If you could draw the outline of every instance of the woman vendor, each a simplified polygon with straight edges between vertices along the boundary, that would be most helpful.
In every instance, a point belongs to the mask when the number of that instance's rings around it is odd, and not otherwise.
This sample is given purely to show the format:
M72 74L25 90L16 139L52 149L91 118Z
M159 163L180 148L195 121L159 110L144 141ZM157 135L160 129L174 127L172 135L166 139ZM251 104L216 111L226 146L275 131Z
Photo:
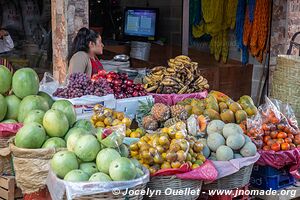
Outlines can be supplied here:
M68 74L70 74L78 72L85 73L90 77L95 74L97 74L98 70L102 70L104 68L103 67L100 61L97 56L102 54L104 45L103 45L101 36L97 33L92 30L90 30L86 28L81 28L78 32L73 42L72 47L69 64Z

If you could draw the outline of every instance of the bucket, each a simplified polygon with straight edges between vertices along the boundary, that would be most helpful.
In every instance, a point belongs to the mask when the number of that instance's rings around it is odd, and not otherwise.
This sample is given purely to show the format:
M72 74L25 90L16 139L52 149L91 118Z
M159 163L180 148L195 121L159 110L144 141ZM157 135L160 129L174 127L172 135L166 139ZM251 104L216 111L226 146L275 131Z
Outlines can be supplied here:
M134 41L132 42L131 43L131 48L130 57L146 61L150 60L149 59L151 47L151 43L144 42L140 42Z

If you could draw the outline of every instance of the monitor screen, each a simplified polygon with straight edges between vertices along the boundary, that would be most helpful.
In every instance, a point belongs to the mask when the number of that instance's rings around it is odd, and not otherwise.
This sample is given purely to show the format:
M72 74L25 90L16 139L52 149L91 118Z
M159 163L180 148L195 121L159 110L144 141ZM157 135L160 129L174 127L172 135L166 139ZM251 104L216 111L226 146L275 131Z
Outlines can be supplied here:
M153 9L133 8L127 8L125 11L125 17L124 34L128 36L149 37L155 37L156 31L156 26L158 11L157 9Z

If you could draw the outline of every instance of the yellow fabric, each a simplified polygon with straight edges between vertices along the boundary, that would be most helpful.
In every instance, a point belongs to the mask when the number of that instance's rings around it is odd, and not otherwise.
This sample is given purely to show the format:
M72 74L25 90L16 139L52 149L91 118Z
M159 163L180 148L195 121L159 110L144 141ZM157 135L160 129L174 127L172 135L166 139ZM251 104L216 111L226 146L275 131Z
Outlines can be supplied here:
M219 61L222 58L223 63L226 63L228 56L229 51L228 34L229 29L233 29L235 27L236 17L236 12L238 0L201 0L202 10L204 21L202 24L192 26L192 33L195 38L199 38L205 34L208 34L212 36L210 43L210 50L211 54L214 54L215 59Z

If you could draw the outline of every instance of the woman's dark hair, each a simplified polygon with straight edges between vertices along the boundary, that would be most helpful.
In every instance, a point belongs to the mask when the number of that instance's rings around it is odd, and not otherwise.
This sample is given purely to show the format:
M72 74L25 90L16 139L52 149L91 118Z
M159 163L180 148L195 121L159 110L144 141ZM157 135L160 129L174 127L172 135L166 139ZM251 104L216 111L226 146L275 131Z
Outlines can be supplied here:
M96 32L92 31L94 30L90 30L87 28L81 28L78 32L76 36L73 41L72 46L72 48L69 56L69 60L70 60L72 56L76 53L80 51L88 52L89 50L89 43L91 42L96 43L97 38L101 35L100 34Z

